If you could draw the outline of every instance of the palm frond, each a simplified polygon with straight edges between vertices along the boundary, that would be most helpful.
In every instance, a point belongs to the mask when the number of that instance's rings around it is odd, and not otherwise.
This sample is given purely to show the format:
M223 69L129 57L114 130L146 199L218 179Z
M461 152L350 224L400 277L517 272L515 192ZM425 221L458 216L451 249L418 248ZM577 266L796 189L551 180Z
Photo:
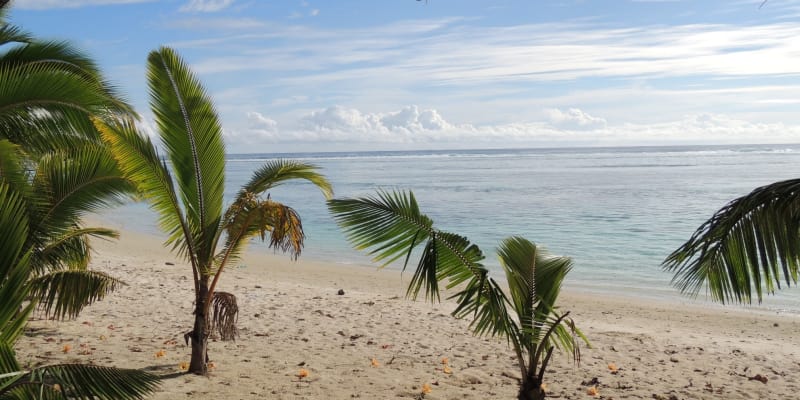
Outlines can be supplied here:
M192 231L184 216L184 212L174 186L172 177L166 164L160 158L153 143L146 134L139 132L133 120L125 119L103 121L96 118L95 122L104 141L110 144L113 153L126 177L135 183L142 198L150 201L151 207L159 216L159 225L168 235L167 244L178 250L179 254L190 260L194 267L197 263L195 257L194 244L192 240Z
M27 281L30 271L28 267L30 251L26 249L25 244L28 232L28 224L24 201L19 195L10 190L10 186L0 180L0 343L13 344L21 333L28 316L33 308L33 304L23 305L28 295L30 286Z
M664 269L674 273L672 283L683 293L696 296L705 284L713 300L724 302L752 303L753 292L760 303L765 292L772 293L784 283L788 286L797 284L800 259L800 180L795 179L778 182L758 188L748 194L730 202L699 227L689 240L668 256L662 265Z
M88 270L66 270L53 272L33 278L30 282L32 289L30 295L38 301L39 307L48 317L54 317L58 319L70 319L75 317L87 306L102 299L108 294L126 283L103 272Z
M223 210L223 199L225 175L225 151L219 119L208 94L189 68L172 49L164 47L150 53L148 59L148 79L152 110L154 114L159 134L167 155L172 163L180 198L185 206L186 218L196 237L192 237L197 245L196 251L200 264L206 265L213 258Z
M372 256L374 261L386 266L405 256L404 269L407 265L411 254L414 248L428 239L434 232L431 219L421 213L413 193L379 191L377 195L351 199L333 199L328 202L328 206L334 217L356 249L363 250Z
M210 322L212 332L216 330L219 335L221 340L225 341L234 340L238 334L237 324L238 322L238 306L236 296L227 292L215 292L212 302L213 310L213 316Z
M130 400L141 399L155 391L159 383L160 378L152 374L139 370L111 368L91 365L73 364L62 364L40 367L26 372L11 384L4 387L0 385L0 399L15 389L27 389L29 393L38 393L44 391L60 393L60 398L110 400Z
M7 140L0 139L0 181L4 181L9 184L12 189L24 196L30 191L30 186L28 183L28 174L25 168L26 160L23 158L21 150L17 145Z
M90 238L116 239L120 236L117 231L105 228L90 227L84 228L73 226L58 233L58 235L43 235L37 240L40 244L37 250L33 255L32 263L33 273L40 274L50 271L56 271L66 269L86 269L91 259L91 251Z
M314 165L290 160L279 159L268 162L260 168L256 170L248 183L243 186L240 196L249 193L253 193L259 195L288 181L299 180L305 180L317 186L322 192L326 199L330 199L334 193L331 185L324 176L317 172L318 167Z

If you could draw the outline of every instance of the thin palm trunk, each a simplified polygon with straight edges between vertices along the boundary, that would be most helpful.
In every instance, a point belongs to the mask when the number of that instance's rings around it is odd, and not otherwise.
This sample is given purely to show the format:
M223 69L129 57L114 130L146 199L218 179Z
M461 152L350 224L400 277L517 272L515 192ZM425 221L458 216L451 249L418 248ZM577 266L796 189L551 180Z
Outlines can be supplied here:
M191 346L192 350L191 355L190 364L188 372L204 376L207 372L207 350L209 331L208 326L207 309L206 304L210 303L209 288L209 281L208 276L201 278L198 286L199 290L196 299L194 328L188 335L191 340Z

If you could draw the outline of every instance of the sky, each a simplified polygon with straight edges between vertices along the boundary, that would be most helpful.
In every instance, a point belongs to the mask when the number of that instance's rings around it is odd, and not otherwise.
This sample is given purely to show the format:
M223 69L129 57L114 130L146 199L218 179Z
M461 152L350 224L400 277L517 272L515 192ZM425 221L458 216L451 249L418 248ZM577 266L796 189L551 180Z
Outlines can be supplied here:
M10 22L41 38L67 40L96 59L105 73L142 115L142 128L153 134L145 74L147 53L163 45L176 49L205 84L220 114L228 150L234 153L310 152L329 151L762 143L800 143L800 0L682 0L280 0L12 0Z

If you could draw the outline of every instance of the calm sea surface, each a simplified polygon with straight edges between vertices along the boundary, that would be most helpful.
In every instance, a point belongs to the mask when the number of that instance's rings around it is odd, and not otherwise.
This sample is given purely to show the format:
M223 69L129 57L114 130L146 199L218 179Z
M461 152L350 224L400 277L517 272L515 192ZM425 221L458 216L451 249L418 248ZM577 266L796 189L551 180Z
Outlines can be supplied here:
M660 262L690 236L696 228L727 202L759 186L800 175L800 145L739 145L733 146L537 149L273 154L229 155L228 162L227 196L229 200L255 169L272 158L289 158L318 164L332 183L337 197L372 195L377 188L413 190L424 213L430 215L439 229L465 235L482 248L487 258L486 264L500 272L494 249L503 238L518 234L547 247L554 254L572 256L576 265L567 279L567 286L598 293L611 292L658 298L678 298L669 284L672 275L661 270ZM272 198L294 207L302 217L308 240L302 257L343 263L370 264L368 258L351 249L326 209L323 196L311 184L291 183L272 191ZM157 232L155 215L143 204L130 204L107 213L102 217L126 229L149 233ZM800 312L800 289L791 288L766 299L763 308ZM264 244L251 246L249 251L270 251Z

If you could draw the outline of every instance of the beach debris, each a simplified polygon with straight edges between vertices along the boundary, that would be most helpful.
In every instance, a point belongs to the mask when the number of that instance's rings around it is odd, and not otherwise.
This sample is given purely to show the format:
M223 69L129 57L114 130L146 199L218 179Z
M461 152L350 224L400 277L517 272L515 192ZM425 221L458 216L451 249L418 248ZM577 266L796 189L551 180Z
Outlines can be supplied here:
M597 377L594 377L590 380L586 380L581 382L581 385L586 386L596 386L600 384L602 384L601 383Z
M596 397L599 396L599 392L596 386L593 386L587 389L587 395L594 396Z
M380 365L379 361L377 359L373 358L371 360L371 366L374 367L379 367Z
M381 345L381 348L384 349L388 349L393 347L393 345L391 344L385 344Z
M301 368L296 375L298 378L302 380L302 379L307 377L309 376L309 372L307 369L303 368Z
M163 348L155 353L155 357L157 358L161 358L166 356L166 352Z
M82 324L85 325L89 326L93 326L93 323L89 321L83 321Z
M173 345L171 346L177 345L177 341L174 339L170 339L163 342L164 345Z
M112 330L112 331L116 329L116 327L112 324L111 324L107 326L107 329Z
M441 362L444 365L448 365L449 361L450 360L446 357L442 357Z
M765 376L758 374L754 375L756 376L748 377L748 380L755 380L765 384L768 382L768 378Z
M306 362L305 361L301 361L301 362L296 365L300 367L307 365L306 364Z
M184 362L179 363L179 369L182 371L188 371L189 367L189 363L184 361Z
M341 295L340 296L345 294L345 291L343 289L339 289L337 293L337 295Z
M610 362L609 364L608 362L608 368L612 375L613 374L617 374L619 370L619 369L615 363L614 362Z
M546 383L542 383L540 386L541 391L546 393L547 391L547 385Z
M62 352L65 353L67 353L71 351L72 347L70 344L65 344L62 348Z
M448 365L444 365L443 370L444 373L447 374L452 374L452 370Z
M424 394L428 394L432 392L432 388L431 387L428 383L424 383L421 388L421 393Z
M165 262L165 265L172 266L176 265L172 262Z
M215 362L212 361L207 363L207 367L209 370L213 370L216 369L217 365Z
M99 337L100 338L98 339L102 341L107 339L107 337L106 336L101 334Z

